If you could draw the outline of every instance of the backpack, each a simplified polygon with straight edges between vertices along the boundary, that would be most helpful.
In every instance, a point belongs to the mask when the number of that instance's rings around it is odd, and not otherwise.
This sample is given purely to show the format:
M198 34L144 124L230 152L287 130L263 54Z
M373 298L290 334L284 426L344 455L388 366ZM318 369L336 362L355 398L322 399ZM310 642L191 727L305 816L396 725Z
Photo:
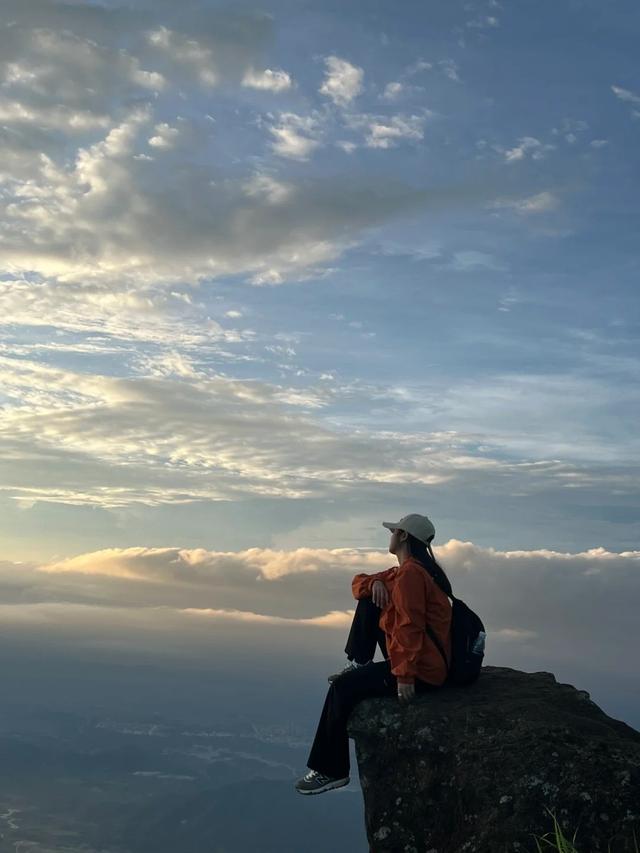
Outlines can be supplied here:
M447 666L447 676L443 686L469 686L476 681L480 673L484 656L484 646L486 634L482 620L464 602L451 594L452 606L451 636L452 640L452 653L451 666L448 665L446 655L442 646L431 626L426 625L425 630L437 647ZM429 573L438 586L442 589L437 579L428 568Z

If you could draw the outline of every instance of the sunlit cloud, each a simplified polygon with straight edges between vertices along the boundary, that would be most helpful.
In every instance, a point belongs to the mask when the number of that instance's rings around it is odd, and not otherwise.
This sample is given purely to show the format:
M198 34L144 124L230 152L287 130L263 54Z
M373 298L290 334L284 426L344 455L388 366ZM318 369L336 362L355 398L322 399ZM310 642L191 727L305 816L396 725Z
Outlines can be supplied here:
M149 138L148 142L150 146L158 148L172 148L180 132L178 128L170 126L167 122L163 122L156 125L154 129L155 135Z
M529 157L534 160L539 160L544 159L548 152L554 149L553 145L544 143L534 137L526 136L519 139L518 145L504 152L504 158L507 163L511 163L523 160Z
M183 617L210 624L260 625L274 631L322 628L344 632L350 623L355 605L349 584L356 573L381 571L395 564L393 556L369 549L297 549L290 552L256 548L235 552L218 552L199 549L142 547L91 552L41 566L0 563L0 580L4 603L0 609L0 620L9 627L36 621L62 624L66 613L85 612L83 633L92 634L91 609L106 619L110 607L116 623L128 612L131 629L139 622L173 634L189 631ZM535 663L536 659L564 663L589 659L594 668L613 665L617 672L631 674L633 665L615 653L636 630L634 603L637 597L640 551L612 552L601 547L573 553L548 549L503 551L453 539L435 548L436 556L447 572L455 593L480 614L488 633L487 654L511 652ZM603 631L593 632L603 597L616 612L616 619Z
M342 611L333 611L327 614L313 618L292 620L280 617L266 616L249 612L237 611L224 611L211 609L185 608L183 612L192 616L219 619L227 619L274 626L281 626L293 621L299 626L315 626L333 629L347 629L353 620L354 610Z
M421 141L424 136L424 125L431 112L423 110L421 114L407 115L397 115L388 117L370 114L351 113L346 118L346 124L349 129L365 135L362 142L366 147L376 149L386 149L393 148L406 141Z
M320 93L331 99L336 105L344 107L351 103L363 90L364 69L347 62L348 61L333 55L325 58L326 71L325 78L320 88Z
M260 72L251 68L247 70L242 81L243 86L265 91L279 92L288 90L292 87L293 83L291 76L286 71L266 69Z
M28 359L0 356L0 376L7 402L0 413L0 428L5 448L5 480L0 489L25 507L38 501L110 507L144 504L150 506L206 500L240 500L249 495L286 497L292 499L352 493L363 495L380 485L434 487L483 481L486 485L509 474L516 491L527 491L542 482L571 489L591 487L600 482L627 492L633 480L633 467L615 471L616 461L634 457L635 437L614 447L587 427L590 411L614 398L609 384L566 377L499 376L488 382L440 390L440 413L459 429L442 433L424 403L430 396L422 387L333 384L320 377L306 388L253 380L236 380L203 368L195 358L178 353L140 358L140 375L124 378L59 368ZM404 432L375 429L339 430L323 422L323 410L335 404L370 405L373 400L404 407L406 424ZM425 429L425 418L434 422L431 430ZM411 421L421 426L411 432Z
M4 202L5 225L0 241L5 257L14 269L39 274L56 283L60 294L62 283L81 284L75 291L77 300L90 282L107 282L117 290L174 281L195 282L203 277L247 273L262 283L268 273L273 284L304 275L340 255L369 227L429 203L429 192L408 187L380 186L374 199L367 188L352 181L289 181L287 189L277 192L280 216L271 216L276 186L286 186L272 179L269 192L258 192L254 179L253 203L247 207L247 178L229 179L221 188L200 179L201 168L186 164L168 186L162 183L167 170L162 158L168 156L181 132L169 123L155 123L150 105L138 107L91 146L78 149L75 160L61 165L46 157L40 159L37 172L24 187L18 185ZM321 142L313 137L317 120L285 113L271 131L276 137L275 149L281 156L305 160ZM392 137L418 134L416 122L387 129ZM152 160L136 159L136 152L151 139ZM116 208L122 212L116 219L109 213ZM386 130L379 138L384 145Z
M309 116L304 117L291 113L282 113L279 118L279 122L269 128L276 141L272 143L273 151L283 157L301 160L307 160L312 152L321 145L320 138L314 138L314 134L318 133L320 128L319 120L315 117Z

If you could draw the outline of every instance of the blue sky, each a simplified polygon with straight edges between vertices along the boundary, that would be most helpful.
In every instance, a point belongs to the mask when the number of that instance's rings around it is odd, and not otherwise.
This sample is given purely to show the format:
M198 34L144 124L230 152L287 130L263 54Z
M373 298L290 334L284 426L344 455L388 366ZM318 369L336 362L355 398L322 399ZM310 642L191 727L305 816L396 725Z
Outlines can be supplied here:
M290 575L293 593L286 619L317 618L342 631L347 623L354 559L385 569L388 537L380 522L418 511L432 517L451 578L482 592L465 574L495 560L515 589L510 614L494 612L492 628L505 644L531 637L517 592L553 565L557 581L584 598L590 616L593 577L610 571L607 593L623 605L638 571L638 150L640 86L636 57L640 10L631 2L316 3L73 4L8 0L0 40L0 205L0 525L8 606L122 605L121 583L156 570L165 601L188 611L198 604L168 583L163 567L168 552L186 572L235 557L243 567L279 565L266 580ZM341 577L325 607L303 617L305 561ZM251 585L244 590L245 608L270 619L283 616ZM221 596L219 611L241 607Z

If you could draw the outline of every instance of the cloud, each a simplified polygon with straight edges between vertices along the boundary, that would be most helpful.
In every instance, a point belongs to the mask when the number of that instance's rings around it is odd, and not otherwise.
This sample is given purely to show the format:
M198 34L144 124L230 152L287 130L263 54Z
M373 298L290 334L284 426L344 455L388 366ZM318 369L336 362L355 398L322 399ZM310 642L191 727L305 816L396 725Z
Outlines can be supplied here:
M460 82L457 63L452 58L438 61L438 67L445 75L449 79L455 82Z
M310 155L321 143L320 139L313 137L320 131L321 125L317 116L302 116L292 113L280 113L278 124L270 126L269 130L276 140L271 146L274 152L283 157L298 160L308 160Z
M247 70L242 81L243 86L256 89L275 92L286 91L292 87L292 81L291 77L287 72L280 70L273 71L269 69L259 72L251 68Z
M640 95L637 95L629 90L624 88L612 85L611 89L616 96L619 99L632 104L640 105Z
M13 0L3 2L4 25L0 27L0 77L3 89L2 115L15 126L47 127L77 134L93 127L103 127L120 117L131 105L144 96L155 98L194 78L207 87L223 83L239 82L254 65L271 36L272 23L268 16L258 13L223 11L181 11L179 28L154 24L155 14L119 7L72 4L55 0L31 0L28 4ZM55 137L50 137L49 146L56 146Z
M241 274L263 277L275 269L277 282L296 277L334 258L358 240L360 231L397 215L428 204L426 191L379 182L374 195L366 179L358 187L351 178L298 180L297 185L290 181L277 218L272 217L273 193L256 192L247 206L246 177L213 180L214 170L183 160L168 182L164 158L172 153L171 146L188 133L188 121L180 125L180 136L169 123L154 123L150 104L136 108L92 145L79 148L74 159L60 164L45 156L40 158L37 172L27 182L14 184L0 201L3 217L0 246L11 268L66 282L90 283L109 280L117 290L134 285L176 281L195 282L202 277ZM303 160L321 143L310 135L317 131L318 120L285 112L271 132L278 138L273 148L282 156ZM137 152L153 150L153 161L136 159ZM416 133L413 124L405 132ZM152 138L152 149L145 143Z
M218 75L214 65L213 51L194 38L190 38L180 33L174 32L166 27L162 26L148 33L148 40L151 45L162 51L175 62L191 69L199 81L206 86L214 86L218 81Z
M0 43L3 47L0 73L3 89L2 120L23 124L43 124L63 130L62 116L69 117L68 129L75 132L106 124L115 98L138 97L163 91L167 84L165 77L156 70L143 68L139 58L109 42L99 43L73 31L73 18L67 18L68 29L58 31L37 26L35 20L29 25L24 20L30 12L25 8L18 15L18 19L0 29Z
M512 306L517 305L521 303L521 298L519 295L517 288L513 287L508 288L507 292L500 297L498 305L498 310L504 312L509 312Z
M331 263L362 240L365 230L429 206L429 192L383 180L372 190L370 177L337 176L333 179L306 177L284 180L268 167L242 169L226 170L212 154L212 146L227 151L241 127L216 120L214 104L205 115L185 110L187 117L176 114L176 101L196 81L206 89L245 86L283 92L294 84L289 74L262 65L264 48L272 36L273 21L268 15L230 12L165 14L159 23L157 13L91 5L80 8L55 0L37 0L27 5L8 0L8 24L0 30L0 74L4 83L0 105L5 131L0 144L0 248L8 271L0 297L5 321L33 326L56 325L68 331L98 332L129 339L193 343L229 339L217 323L203 321L204 309L188 302L186 292L174 297L176 281L193 286L208 278L239 276L259 287L324 277ZM263 121L275 157L304 164L327 142L331 119L325 111L304 115L289 111ZM351 155L359 144L385 149L423 138L423 115L365 116L360 123L363 140L340 139L336 144ZM336 56L328 56L322 93L341 106L349 105L363 89L363 70ZM428 65L420 59L412 73Z
M542 191L542 192L520 199L498 199L488 205L488 208L498 209L505 208L510 208L521 214L534 214L547 212L557 209L560 203L557 194L551 191Z
M1 218L0 249L10 272L42 275L59 295L70 280L90 287L99 279L120 292L178 279L193 283L205 276L232 274L263 277L275 269L279 282L317 267L318 258L336 257L351 242L332 239L331 212L327 211L327 230L311 225L307 244L300 207L296 214L297 228L286 225L281 240L275 235L276 223L256 226L260 235L271 232L266 240L253 240L251 222L274 198L259 194L254 205L247 205L243 175L220 180L220 165L211 155L211 136L236 132L191 110L188 119L175 115L177 95L195 80L206 88L245 85L281 91L292 83L285 71L257 70L263 49L272 36L272 19L260 13L184 10L176 27L169 12L160 26L153 13L41 0L26 5L7 0L5 26L0 27L0 120L4 126L0 147ZM315 121L294 117L275 128L277 153L302 160L320 143L304 131L317 130ZM70 299L79 306L80 287Z
M145 40L146 54L173 80L178 83L196 81L206 92L226 84L241 85L247 74L251 73L261 58L265 46L272 37L272 20L269 15L256 11L197 9L181 10L175 16L176 26L158 25L149 16L149 23L142 33Z
M295 192L295 188L292 184L276 179L269 174L256 172L252 177L245 185L244 189L247 196L252 197L264 198L272 205L279 205L290 199Z
M335 393L325 383L303 390L253 381L238 381L200 372L193 361L163 359L146 378L123 379L65 370L21 359L0 357L0 370L5 396L16 403L2 407L0 425L9 462L4 469L9 482L20 469L20 487L2 486L27 506L36 500L115 507L143 503L151 505L199 500L234 500L252 494L295 498L338 491L369 483L439 483L452 476L448 462L445 470L424 452L426 441L421 437L391 443L386 433L345 433L333 431L307 413L323 408Z
M447 392L444 419L450 426L458 429L471 428L472 418L478 435L486 435L488 441L519 458L544 459L552 466L561 459L574 462L566 472L558 472L557 481L565 480L568 488L577 488L598 482L598 470L604 477L603 462L627 464L637 451L635 438L620 436L619 441L613 442L608 437L616 417L614 413L620 405L635 411L638 401L638 394L630 389L627 381L613 381L613 374L593 376L591 369L580 371L564 373L522 374L505 372L493 376L472 388L472 383L461 382ZM567 351L575 358L575 340L567 340L566 347L560 346L554 353L560 360ZM620 469L613 479L620 477L627 479ZM592 459L594 468L585 463Z
M483 30L495 28L499 27L499 19L494 16L481 16L467 22L466 25L469 28Z
M163 122L156 125L154 129L155 135L149 138L148 142L150 146L158 148L167 149L172 148L175 144L180 134L179 128L170 126L167 122Z
M402 83L395 81L396 82L391 82L386 85L381 97L386 100L394 101L398 99L402 94L405 89L404 85Z
M93 610L101 621L112 608L114 623L125 617L170 633L173 643L190 630L185 617L223 626L257 624L274 631L298 632L312 627L345 632L355 607L349 586L354 573L381 571L395 564L393 556L369 549L336 548L330 549L299 548L291 551L257 548L234 552L216 552L203 549L136 547L92 552L43 565L0 563L0 585L3 602L0 618L6 629L37 623L63 624L75 608L86 608L84 633L89 639L95 628L89 613ZM593 670L614 671L629 678L635 675L634 662L619 653L635 633L640 551L612 552L601 547L574 554L543 549L503 551L453 539L433 549L452 582L454 592L480 615L487 630L487 664L500 658L503 664L537 669L589 663ZM609 616L602 617L602 602L607 600Z
M394 148L400 143L406 140L422 140L424 136L424 125L431 112L425 109L421 114L406 115L384 116L362 113L349 114L346 118L346 124L352 130L364 133L364 144L370 148L385 149Z
M217 343L232 343L251 340L256 334L249 330L227 329L206 315L206 309L187 293L174 289L120 281L104 280L85 283L43 279L37 276L29 278L0 279L0 325L21 326L45 329L55 326L59 333L80 333L97 336L93 345L96 352L106 353L121 341L149 342L165 346L202 347L215 347Z
M181 612L198 617L203 617L217 620L222 619L237 621L244 623L254 623L275 626L282 626L293 620L283 617L266 616L251 612L234 610L228 611L205 608L186 608ZM345 611L334 611L320 616L302 619L295 619L296 627L313 626L334 629L348 629L355 613L354 609Z
M252 548L239 552L212 552L205 549L130 548L126 549L109 549L49 563L40 567L41 571L52 573L75 573L141 580L159 581L169 583L207 585L211 582L220 581L225 584L234 582L241 586L248 581L278 581L286 577L309 573L317 574L329 570L356 568L370 565L373 571L393 558L373 552L362 552L357 549L322 549L300 548L288 551L259 548Z
M344 107L348 105L362 92L364 75L363 69L335 56L330 56L325 58L326 71L325 78L319 90L324 95L332 100L337 106Z
M556 194L549 191L544 191L533 196L526 198L515 204L515 209L523 213L538 213L556 209L559 204L559 200Z
M640 96L629 90L624 88L612 85L611 89L617 98L622 101L636 106L640 105ZM640 110L633 108L631 114L633 118L640 118Z
M424 60L419 59L406 68L405 73L404 71L405 76L413 76L426 70L430 70L433 68L433 64Z
M486 269L498 271L504 271L505 267L497 261L495 257L489 253L475 250L463 250L454 252L451 262L443 264L443 268L451 269L457 272L470 272L479 269Z
M259 287L323 277L332 262L361 241L366 230L430 206L428 191L382 179L372 188L370 176L339 175L332 179L301 175L285 181L263 162L256 177L256 159L245 151L240 160L250 166L230 169L218 157L236 149L238 132L245 134L246 115L238 110L236 120L217 121L215 104L177 114L177 103L195 82L210 90L246 85L281 90L292 81L287 72L263 68L264 49L273 35L273 19L260 13L184 10L180 16L127 9L39 0L26 4L7 0L7 24L0 29L0 72L4 81L0 112L5 129L0 142L0 247L9 283L0 298L14 322L36 326L60 324L63 329L102 332L130 338L159 340L161 331L192 341L221 333L217 326L188 330L197 313L191 308L174 335L170 325L179 314L178 299L160 291L227 276L240 276ZM305 164L328 139L331 119L326 110L305 115L289 112L259 120L277 158ZM423 136L423 115L369 116L361 125L366 146L388 149ZM330 55L322 92L340 105L350 104L363 87L363 69ZM352 154L358 142L345 138L336 143ZM264 139L257 140L264 160Z
M573 146L578 140L581 134L588 130L589 126L587 122L583 120L577 120L570 118L564 118L559 127L553 127L551 131L553 135L562 135L565 141Z
M382 239L377 242L377 246L371 250L375 254L380 254L384 256L395 256L409 258L414 261L432 260L442 256L442 246L435 240L425 240L421 243L416 243L410 242L404 243L394 240Z
M377 148L386 148L395 147L398 141L410 139L417 140L423 139L425 117L413 115L406 118L399 116L392 117L390 122L374 120L369 124L365 143L368 147Z
M93 112L74 109L66 106L42 107L36 107L20 101L0 97L0 120L19 129L23 126L29 127L34 126L51 130L84 132L88 130L107 127L109 123L109 117L104 114L97 114Z
M356 495L363 501L383 489L428 487L448 491L450 485L485 492L495 489L527 494L544 488L571 489L614 488L623 494L632 488L636 470L627 464L637 453L635 437L611 445L603 412L636 405L627 390L616 392L606 376L596 382L569 376L497 376L475 384L385 387L358 383L329 382L319 377L305 386L235 379L211 371L197 346L190 358L179 352L139 358L139 375L127 378L60 368L19 357L0 356L0 380L6 402L0 411L0 433L3 438L3 473L0 490L24 508L41 502L114 508L142 505L150 507L208 501L240 501L248 497L317 498ZM372 429L327 424L322 413L331 406L359 412L364 406L388 409L400 404L403 410L404 431ZM425 400L439 400L436 410ZM625 472L615 469L625 459Z
M545 144L534 137L526 136L520 138L518 145L508 150L500 149L504 154L506 162L511 163L523 160L529 156L534 160L540 160L545 158L547 152L553 150L556 146L549 144Z

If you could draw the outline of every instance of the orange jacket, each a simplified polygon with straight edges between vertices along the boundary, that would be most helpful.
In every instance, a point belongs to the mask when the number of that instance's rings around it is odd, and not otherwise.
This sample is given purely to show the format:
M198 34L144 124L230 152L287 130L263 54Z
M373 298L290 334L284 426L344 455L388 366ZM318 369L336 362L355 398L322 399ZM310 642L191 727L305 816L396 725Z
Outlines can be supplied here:
M400 565L372 575L358 574L353 578L352 587L354 599L371 597L373 581L381 580L389 593L389 600L382 612L379 624L386 636L387 651L391 662L391 671L401 684L413 684L417 678L440 687L446 678L446 666L439 651L425 630L425 625L429 624L440 641L450 663L451 659L451 625L452 611L449 599L433 580L424 567L415 558L409 557Z

